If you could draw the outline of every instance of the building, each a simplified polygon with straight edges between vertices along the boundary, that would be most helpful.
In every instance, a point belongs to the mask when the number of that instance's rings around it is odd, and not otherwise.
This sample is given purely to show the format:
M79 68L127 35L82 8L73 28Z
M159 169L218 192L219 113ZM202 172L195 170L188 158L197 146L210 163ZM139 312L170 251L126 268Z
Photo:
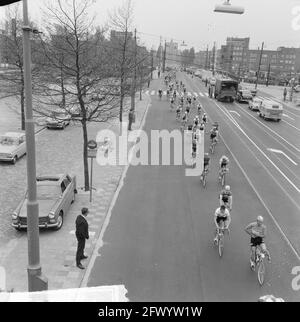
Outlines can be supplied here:
M194 62L197 67L201 68L205 68L207 63L207 51L200 51L196 53L195 54L195 58Z
M125 40L126 32L121 31L111 30L110 37L110 41L117 41L121 42L119 41L123 41ZM127 32L127 39L132 39L130 40L134 41L133 38L133 33L131 32Z
M167 42L165 43L166 57L166 67L175 67L178 65L180 65L180 55L178 47L178 43L175 42L174 43L172 39L171 42Z

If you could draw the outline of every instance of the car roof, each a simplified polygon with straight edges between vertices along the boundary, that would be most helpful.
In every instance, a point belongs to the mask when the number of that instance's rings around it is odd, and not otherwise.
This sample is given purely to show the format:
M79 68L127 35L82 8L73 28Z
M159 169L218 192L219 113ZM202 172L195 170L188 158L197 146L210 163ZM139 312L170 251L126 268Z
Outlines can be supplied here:
M57 174L53 175L49 174L51 175L43 175L37 176L38 185L59 185L63 179L68 174Z
M26 134L23 132L7 132L3 135L6 136L17 138L24 136Z
M265 103L269 104L270 105L277 105L281 107L282 107L282 104L273 100L269 99L265 99L264 102Z

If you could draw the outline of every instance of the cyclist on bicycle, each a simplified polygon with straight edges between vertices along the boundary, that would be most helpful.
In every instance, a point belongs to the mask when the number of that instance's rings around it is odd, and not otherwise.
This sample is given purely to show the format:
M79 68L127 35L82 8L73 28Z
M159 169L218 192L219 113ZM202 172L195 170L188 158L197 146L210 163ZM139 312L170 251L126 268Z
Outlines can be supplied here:
M200 102L197 107L198 111L198 115L202 114L201 113L202 106Z
M190 111L190 106L188 104L186 107L186 111L189 115Z
M205 125L207 122L207 117L206 113L204 113L203 112L202 121Z
M170 90L168 88L166 92L167 93L167 97L171 96L170 95Z
M222 190L219 196L220 203L220 207L222 205L226 205L224 206L230 209L228 210L232 210L232 195L229 184L224 187L226 188Z
M192 142L192 158L196 158L197 150L197 138L196 134L193 133Z
M170 109L172 110L174 107L174 98L171 98L170 103Z
M182 109L180 105L178 105L176 111L176 118L179 119L180 119Z
M160 100L162 96L162 89L159 89L158 92Z
M200 122L199 117L197 114L194 119L194 126L197 127L198 126Z
M182 128L184 129L186 125L188 117L188 116L187 112L185 112L182 118Z
M216 127L213 127L210 132L211 145L213 142L217 143L218 141L218 131Z
M227 166L229 165L229 161L228 157L227 157L224 155L220 158L219 163L220 167L219 174L219 180L221 180L221 175L222 171L224 171L228 172L228 168Z
M217 244L218 240L218 235L217 235L220 228L222 228L220 224L221 223L225 224L224 225L224 229L228 229L231 222L231 218L230 213L227 208L223 205L216 209L214 216L214 221L217 229L216 230L216 235L214 239L214 243Z
M203 179L203 175L205 171L207 173L209 171L209 167L210 157L208 153L205 153L204 155L204 159L203 172L200 177L201 181Z
M256 220L256 222L250 223L245 229L246 233L250 235L251 237L250 243L251 249L251 256L250 263L252 268L256 267L255 266L255 257L256 247L259 246L263 253L267 255L269 261L271 261L271 259L269 251L268 251L264 242L264 239L266 235L266 227L263 223L264 220L262 216L258 216Z
M196 107L197 99L197 98L194 94L192 101L193 99L193 106Z

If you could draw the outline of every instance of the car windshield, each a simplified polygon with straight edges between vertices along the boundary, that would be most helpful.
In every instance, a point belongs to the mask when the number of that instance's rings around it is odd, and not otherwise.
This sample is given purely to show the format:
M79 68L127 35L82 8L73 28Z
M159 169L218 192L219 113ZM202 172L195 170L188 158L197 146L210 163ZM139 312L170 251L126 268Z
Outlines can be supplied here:
M0 144L3 145L18 145L18 139L13 137L5 136L1 136L0 139Z
M49 199L50 200L59 198L59 197L61 193L59 186L53 185L38 185L37 188L37 199L40 200L45 200Z
M66 117L66 113L60 112L53 112L52 115L53 118L65 118Z
M247 90L242 90L243 95L244 94L251 95L251 92Z

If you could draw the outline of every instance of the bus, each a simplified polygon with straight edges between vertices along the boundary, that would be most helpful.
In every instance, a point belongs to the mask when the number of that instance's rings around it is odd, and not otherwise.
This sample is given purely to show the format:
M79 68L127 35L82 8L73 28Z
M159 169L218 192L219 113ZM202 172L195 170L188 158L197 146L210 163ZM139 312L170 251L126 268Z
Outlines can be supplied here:
M214 97L219 101L223 100L227 100L231 102L233 102L236 97L238 88L238 82L232 79L228 78L219 78L219 76L216 80Z

